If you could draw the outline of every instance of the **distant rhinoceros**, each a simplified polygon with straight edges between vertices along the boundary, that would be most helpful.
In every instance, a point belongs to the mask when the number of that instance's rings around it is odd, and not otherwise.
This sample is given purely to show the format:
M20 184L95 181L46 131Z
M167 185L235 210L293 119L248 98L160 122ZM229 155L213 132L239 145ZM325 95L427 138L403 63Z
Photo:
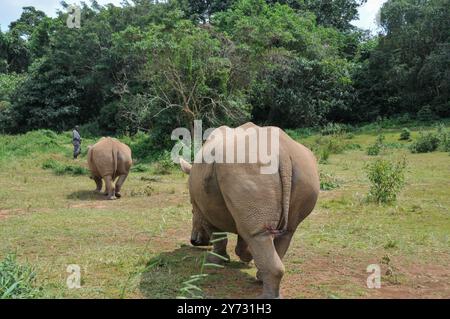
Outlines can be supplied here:
M94 145L88 147L88 163L92 178L93 178L96 183L96 192L101 192L102 188L102 179L104 179L105 183L107 199L114 200L121 197L120 190L128 175L132 164L132 157L130 148L116 139L107 137L109 138L101 138L100 141ZM119 178L114 188L113 182L118 178Z
M217 129L205 143L192 165L181 159L180 163L183 171L189 174L189 186L191 201L193 208L193 224L191 242L193 246L208 246L215 232L225 232L239 234L235 251L242 261L250 262L253 258L258 269L257 278L263 282L263 291L262 298L280 298L280 282L284 273L283 259L298 225L312 212L318 198L320 187L317 162L312 152L304 146L296 142L277 127L264 128L248 123L240 127L240 131L224 127ZM199 163L198 158L205 149L215 149L215 154L227 151L227 144L222 137L213 137L218 130L224 133L227 129L233 132L235 141L245 141L248 136L258 136L263 139L262 129L276 130L279 134L279 156L275 173L262 174L260 169L264 166L259 157L256 163L247 162L234 164L219 162ZM213 251L217 254L229 258L226 251L227 239L214 243ZM211 254L207 257L209 262L221 263L222 259ZM247 160L256 152L249 147L245 149Z

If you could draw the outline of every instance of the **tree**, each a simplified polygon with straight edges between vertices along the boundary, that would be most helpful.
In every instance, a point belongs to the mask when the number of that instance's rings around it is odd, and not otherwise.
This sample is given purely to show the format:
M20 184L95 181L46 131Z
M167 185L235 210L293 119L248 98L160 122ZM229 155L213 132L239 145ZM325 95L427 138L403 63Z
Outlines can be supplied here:
M316 15L318 24L324 26L337 28L338 30L347 31L354 28L351 24L352 21L358 18L358 7L368 1L366 0L305 0L304 5L306 9L312 11Z
M149 93L148 97L154 123L168 115L177 119L174 124L192 128L193 120L203 120L206 124L213 125L229 122L241 122L246 116L246 110L239 91L233 84L232 60L227 53L232 49L225 47L227 43L216 38L206 29L199 28L187 20L180 20L174 29L168 32L160 27L155 27L146 34L146 38L142 44L148 54L148 62L142 76L144 80L148 81Z
M401 113L417 114L422 108L430 108L436 115L445 116L450 116L449 99L450 94L448 82L450 74L449 52L450 44L450 0L442 0L419 1L415 0L389 0L382 8L380 17L383 32L380 36L378 45L371 53L361 72L357 74L357 85L359 92L361 105L370 106L371 111L381 115L391 115Z

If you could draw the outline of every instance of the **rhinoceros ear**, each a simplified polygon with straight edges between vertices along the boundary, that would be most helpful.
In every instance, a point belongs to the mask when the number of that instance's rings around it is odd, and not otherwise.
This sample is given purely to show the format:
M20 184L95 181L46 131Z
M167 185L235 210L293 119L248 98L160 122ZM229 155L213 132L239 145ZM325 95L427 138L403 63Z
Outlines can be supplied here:
M181 158L180 159L180 165L183 172L189 175L191 171L192 167L192 165L188 163L188 162Z

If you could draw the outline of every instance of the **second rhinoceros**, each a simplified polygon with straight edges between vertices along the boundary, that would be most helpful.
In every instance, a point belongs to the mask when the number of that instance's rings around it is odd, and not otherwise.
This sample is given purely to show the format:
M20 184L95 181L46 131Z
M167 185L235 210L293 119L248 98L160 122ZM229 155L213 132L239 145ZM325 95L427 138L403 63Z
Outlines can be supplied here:
M239 127L240 131L223 126L212 133L213 137L207 140L202 149L197 155L193 165L181 159L180 163L183 171L189 174L189 186L191 201L193 208L193 222L191 242L194 246L208 246L216 233L223 232L239 234L235 251L242 261L248 262L253 259L258 270L257 278L263 282L263 291L262 298L280 298L280 283L285 270L282 261L298 226L312 211L317 201L320 188L318 169L316 160L312 152L304 146L291 139L288 135L277 127L263 128L250 123ZM274 130L279 133L279 153L276 170L270 174L261 174L261 168L265 165L257 155L257 163L200 162L198 158L205 149L214 149L215 154L222 152L226 153L230 146L224 141L225 131L231 131L234 140L238 142L256 136L262 138L268 135L261 134L265 129ZM214 242L213 252L229 259L226 249L227 239ZM247 159L253 157L256 148L247 147L244 154ZM224 260L212 254L207 257L209 262L220 263ZM220 131L224 134L214 134Z
M107 199L114 200L121 197L121 189L129 173L132 163L132 157L131 150L128 146L113 138L107 138L103 137L97 144L88 147L88 163L92 178L96 183L96 192L101 192L103 184L102 179L105 181ZM118 178L114 188L113 183Z

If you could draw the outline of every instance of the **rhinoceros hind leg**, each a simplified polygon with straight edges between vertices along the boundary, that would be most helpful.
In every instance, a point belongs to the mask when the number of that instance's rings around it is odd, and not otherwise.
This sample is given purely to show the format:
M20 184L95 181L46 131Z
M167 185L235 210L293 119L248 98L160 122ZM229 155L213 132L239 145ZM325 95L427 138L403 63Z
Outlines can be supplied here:
M96 188L94 192L97 193L101 193L102 188L103 186L103 182L101 177L98 177L97 176L93 177L93 178L96 184Z
M106 187L107 197L108 200L115 200L117 199L115 195L114 184L113 186L112 177L110 176L105 176L104 178Z
M237 246L236 244L235 252L242 262L249 263L253 258L253 257L248 248L248 246L244 239L240 236L238 234Z
M258 298L267 299L273 299L280 298L280 283L284 273L284 266L275 248L272 235L267 233L263 233L251 237L246 240L254 258L255 264L258 270L258 277L263 283L263 294Z
M274 241L275 247L278 254L278 255L282 261L290 245L293 236L293 232L286 231L286 232L276 237Z
M127 178L128 175L121 175L118 180L115 186L115 195L117 198L121 198L123 196L120 193L122 186Z
M224 239L213 243L213 254L208 253L206 262L207 261L209 263L213 263L218 265L222 265L230 260L230 256L227 253L227 248L228 240L229 239L225 238ZM223 235L217 236L213 234L211 236L211 240L214 241L214 239L225 237ZM215 255L218 255L224 257L222 258L221 258Z

